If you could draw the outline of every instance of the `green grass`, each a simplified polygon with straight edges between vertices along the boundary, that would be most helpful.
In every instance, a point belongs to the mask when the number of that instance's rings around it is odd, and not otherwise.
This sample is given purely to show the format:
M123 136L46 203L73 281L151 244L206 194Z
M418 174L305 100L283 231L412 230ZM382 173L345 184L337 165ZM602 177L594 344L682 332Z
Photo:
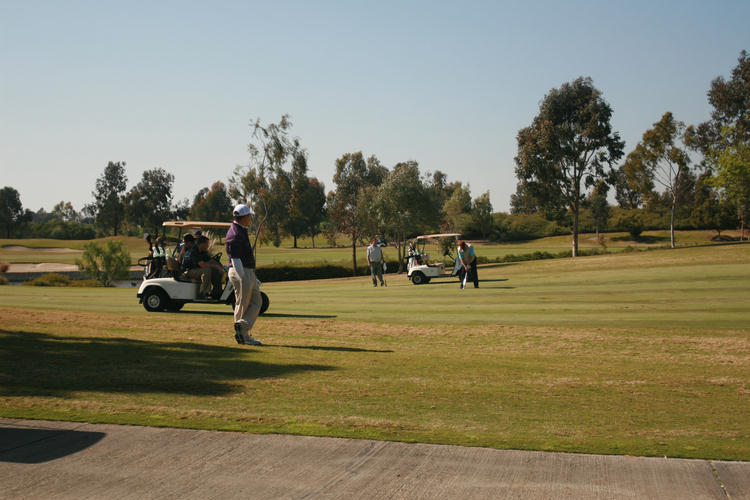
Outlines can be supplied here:
M181 314L147 313L137 302L134 289L84 289L0 287L0 416L42 418L413 441L523 449L750 460L750 249L750 245L727 245L488 266L480 269L481 288L460 291L454 279L414 287L402 276L389 276L388 288L372 288L368 278L264 284L271 299L269 313L258 320L257 335L269 345L261 348L244 348L234 344L227 307L188 305Z

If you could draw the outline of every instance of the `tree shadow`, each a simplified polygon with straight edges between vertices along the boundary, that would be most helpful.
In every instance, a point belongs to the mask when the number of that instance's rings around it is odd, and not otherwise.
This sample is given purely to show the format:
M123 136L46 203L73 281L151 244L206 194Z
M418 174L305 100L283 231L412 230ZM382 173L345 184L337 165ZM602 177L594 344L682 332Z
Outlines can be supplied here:
M624 242L632 242L646 244L650 244L665 243L670 241L669 236L647 235L641 235L634 239L631 235L624 235L622 236L616 236L611 238L611 241Z
M0 462L9 462L31 464L36 464L50 461L79 452L95 444L105 437L105 433L99 432L57 429L10 427L1 426L0 431L0 442L3 446L0 450Z
M269 347L280 347L296 349L317 350L333 351L346 352L356 352L379 353L391 353L395 351L391 350L378 350L358 348L347 347L339 346L310 346L288 345L279 345L263 344Z
M0 330L0 396L42 396L65 397L80 391L90 391L114 393L167 393L206 396L226 395L241 389L239 382L250 379L280 377L299 372L334 370L333 366L305 364L277 364L253 361L245 355L253 351L245 347L226 347L187 343L154 342L122 338L60 337L43 333Z

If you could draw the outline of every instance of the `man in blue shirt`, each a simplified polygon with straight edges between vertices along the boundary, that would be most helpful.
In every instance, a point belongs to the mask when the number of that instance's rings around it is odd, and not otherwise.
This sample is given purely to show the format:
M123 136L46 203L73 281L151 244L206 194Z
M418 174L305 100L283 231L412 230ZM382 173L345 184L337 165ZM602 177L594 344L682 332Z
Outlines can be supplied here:
M228 279L232 282L235 293L234 326L236 343L247 345L263 345L260 341L252 337L249 333L252 329L260 311L262 301L255 272L255 260L247 229L251 216L255 214L246 204L238 204L233 211L233 222L226 235L226 249L230 264Z
M463 240L459 242L458 249L458 255L462 265L461 274L461 284L460 288L463 289L466 278L466 272L474 282L474 288L478 288L479 286L476 262L476 257L473 245Z

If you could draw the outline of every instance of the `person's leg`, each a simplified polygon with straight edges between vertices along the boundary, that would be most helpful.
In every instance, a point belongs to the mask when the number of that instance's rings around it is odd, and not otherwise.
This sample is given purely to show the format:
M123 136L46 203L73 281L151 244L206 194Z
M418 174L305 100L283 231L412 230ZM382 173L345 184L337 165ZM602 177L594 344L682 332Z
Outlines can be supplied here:
M382 264L379 263L374 265L377 277L379 280L382 287L384 283L383 279Z
M471 264L471 271L474 284L474 287L477 288L479 287L479 283L477 269L476 259L474 259L474 260Z
M374 263L370 265L371 275L373 286L377 286L376 273L376 266Z
M246 292L243 282L243 276L240 276L233 267L229 269L228 278L232 283L235 295L234 321L235 329L235 340L240 344L244 343L241 325L241 322L250 301L250 296Z
M211 282L212 284L211 297L215 299L219 299L221 295L222 289L222 281L223 273L219 269L215 268L210 268Z
M255 273L253 269L245 269L245 279L243 285L246 287L245 290L249 296L249 304L240 323L244 334L243 336L246 341L250 342L257 341L249 334L253 328L259 314L262 304L262 299Z
M200 281L201 279L200 294L202 298L208 297L211 287L211 277L210 268L200 268Z
M201 297L205 296L208 291L210 287L210 280L206 278L205 270L201 268L193 268L188 271L187 275L190 280L201 284L200 288L199 293Z

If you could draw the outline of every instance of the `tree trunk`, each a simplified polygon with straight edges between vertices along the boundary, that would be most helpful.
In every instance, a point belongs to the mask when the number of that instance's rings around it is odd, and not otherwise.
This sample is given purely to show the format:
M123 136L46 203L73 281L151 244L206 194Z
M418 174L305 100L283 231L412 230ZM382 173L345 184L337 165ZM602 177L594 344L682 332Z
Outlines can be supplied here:
M357 276L356 252L356 242L357 238L354 234L352 237L352 246L353 266L353 276Z
M674 224L674 220L676 201L673 195L673 198L670 215L670 246L673 250L675 247Z
M293 248L296 249L297 247L297 236L295 235L293 235Z
M312 246L313 249L315 249L314 234L311 234Z
M399 235L398 248L397 247L398 268L398 272L400 275L403 271L403 263L402 250L402 246L401 235Z
M574 204L573 217L573 227L572 250L572 257L578 257L578 239L579 217L579 204L577 198Z

